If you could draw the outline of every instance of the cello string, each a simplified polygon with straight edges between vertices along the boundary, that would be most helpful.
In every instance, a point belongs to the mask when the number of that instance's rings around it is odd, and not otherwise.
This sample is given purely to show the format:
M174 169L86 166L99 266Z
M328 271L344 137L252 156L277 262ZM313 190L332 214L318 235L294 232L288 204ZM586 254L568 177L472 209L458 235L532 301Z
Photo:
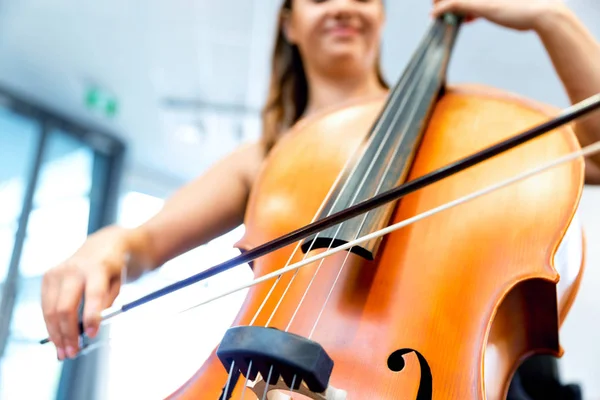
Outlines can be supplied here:
M265 400L268 390L269 384L273 370L273 365L271 365L266 382L265 389L263 393L262 400Z
M235 364L235 362L232 362L229 372L229 377L226 384L222 397L223 400L227 400L227 394L229 389L231 378L230 380Z
M295 374L293 377L291 384L290 393L293 394L295 390L294 388L296 379L297 379L297 375Z
M400 102L400 104L394 106L396 109L388 127L385 132L384 137L378 147L376 153L370 163L351 200L351 205L355 202L358 195L366 182L370 172L376 164L381 154L392 134L394 130L396 122L405 111L409 105L407 105L411 93L415 91L419 85L419 75L414 75L422 71L420 68L427 58L429 53L433 51L430 46L433 41L437 38L437 31L440 29L432 29L432 33L429 34L423 42L420 57L416 57L414 61L409 65L402 79L393 94L392 103ZM317 267L304 291L302 296L285 330L287 332L307 294L321 268L324 261L323 259ZM294 279L300 270L296 271L278 302L265 326L268 326L288 292ZM338 226L329 243L327 250L330 250L345 222L341 222ZM313 240L303 259L307 257L316 241L317 240ZM401 141L408 131L405 129L399 139ZM414 112L410 123L404 126L408 127L414 119ZM399 100L397 96L401 91L403 95ZM385 178L381 177L380 181ZM410 84L410 88L406 86Z
M284 273L294 270L362 243L385 235L404 227L441 212L472 200L483 195L487 194L513 183L522 180L571 160L584 156L600 153L600 141L587 146L582 149L568 154L540 166L518 175L469 194L394 224L369 234L365 235L358 239L338 246L328 251L324 252L290 265L282 270L278 270L256 279L248 284L241 285L219 295L207 299L196 305L185 310L184 312L211 302L219 298L223 297L273 278L280 273Z
M253 361L254 360L250 360L248 369L246 374L245 381L244 386L243 384L241 399L243 400L245 396L245 392L248 384L250 374Z
M419 101L412 102L413 108L401 134L398 146L396 147L385 168L384 172L381 176L375 191L375 196L379 193L385 182L385 177L387 173L392 166L397 154L401 148L400 144L402 140L407 134L409 129L415 123L416 113L420 108L420 102L426 101L423 94ZM430 76L437 65L437 61L445 55L436 46L432 49L430 48L432 54L428 55L429 59L422 61L427 65L425 69L421 74L420 78ZM346 264L349 258L350 252L348 252L341 265L334 281L318 315L317 320L321 315ZM287 326L286 331L288 330L296 316L309 290L316 275L316 272L304 293L301 300L298 305ZM361 223L355 234L354 239L358 237L368 218L369 212L363 215ZM415 89L423 83L418 78L413 86ZM438 34L435 38L439 41L445 39ZM361 183L361 187L365 183L368 172ZM319 270L323 263L325 259L322 259L319 265ZM352 205L356 200L356 195L352 200ZM311 338L314 326L309 338ZM397 114L396 118L400 117ZM440 43L436 43L438 46Z

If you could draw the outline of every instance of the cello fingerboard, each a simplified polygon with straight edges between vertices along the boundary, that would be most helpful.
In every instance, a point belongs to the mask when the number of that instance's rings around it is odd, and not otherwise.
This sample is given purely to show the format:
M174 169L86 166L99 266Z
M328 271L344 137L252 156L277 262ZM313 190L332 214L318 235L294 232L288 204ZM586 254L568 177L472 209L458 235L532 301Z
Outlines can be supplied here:
M448 62L458 31L459 24L456 20L443 18L436 20L423 39L399 81L392 91L380 115L370 131L362 150L332 193L321 213L319 219L343 210L403 183L408 175L432 111L440 93L443 89ZM335 247L343 244L385 227L389 221L397 203L393 202L346 221L305 239L302 244L302 249L305 253L314 249ZM369 260L375 258L381 239L377 238L353 247L349 250Z

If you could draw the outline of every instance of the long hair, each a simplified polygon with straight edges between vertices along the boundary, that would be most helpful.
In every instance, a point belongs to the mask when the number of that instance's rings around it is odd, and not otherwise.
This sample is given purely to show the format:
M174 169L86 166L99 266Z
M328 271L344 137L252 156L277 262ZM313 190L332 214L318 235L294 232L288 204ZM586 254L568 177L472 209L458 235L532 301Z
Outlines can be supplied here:
M293 0L284 0L279 12L275 46L272 58L272 70L267 100L262 112L262 142L268 152L283 133L297 122L303 114L307 105L308 97L308 85L301 57L298 48L287 40L283 31L284 14L291 12ZM388 87L384 79L379 62L376 65L378 78L381 84Z

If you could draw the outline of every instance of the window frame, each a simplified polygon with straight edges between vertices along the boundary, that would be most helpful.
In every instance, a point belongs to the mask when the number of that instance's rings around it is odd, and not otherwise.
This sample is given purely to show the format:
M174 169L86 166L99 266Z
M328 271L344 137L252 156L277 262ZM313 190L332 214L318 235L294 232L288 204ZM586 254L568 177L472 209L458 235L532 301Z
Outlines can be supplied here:
M0 363L10 336L10 327L20 280L19 271L26 234L34 197L39 181L39 175L47 148L49 136L55 129L79 140L93 152L93 161L91 190L89 194L90 210L88 217L88 235L116 221L121 188L126 147L125 143L115 135L110 133L87 122L77 121L21 95L17 95L6 87L0 87L0 106L8 111L36 122L40 129L37 140L35 154L29 167L29 174L20 214L7 275L0 296ZM64 361L61 370L57 393L48 393L58 400L65 400L83 398L90 398L89 393L97 393L102 384L99 380L103 374L89 374L90 369L99 372L102 364L102 354L98 351L90 353L85 357Z

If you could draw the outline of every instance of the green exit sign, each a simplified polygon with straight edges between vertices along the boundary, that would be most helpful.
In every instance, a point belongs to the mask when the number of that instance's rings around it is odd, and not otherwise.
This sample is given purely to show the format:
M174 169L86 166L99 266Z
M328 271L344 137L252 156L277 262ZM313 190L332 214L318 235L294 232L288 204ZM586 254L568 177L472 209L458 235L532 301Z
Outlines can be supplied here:
M110 118L114 117L118 111L118 102L115 96L99 88L95 87L91 87L86 90L84 102L85 101L85 107L94 112L99 112Z

